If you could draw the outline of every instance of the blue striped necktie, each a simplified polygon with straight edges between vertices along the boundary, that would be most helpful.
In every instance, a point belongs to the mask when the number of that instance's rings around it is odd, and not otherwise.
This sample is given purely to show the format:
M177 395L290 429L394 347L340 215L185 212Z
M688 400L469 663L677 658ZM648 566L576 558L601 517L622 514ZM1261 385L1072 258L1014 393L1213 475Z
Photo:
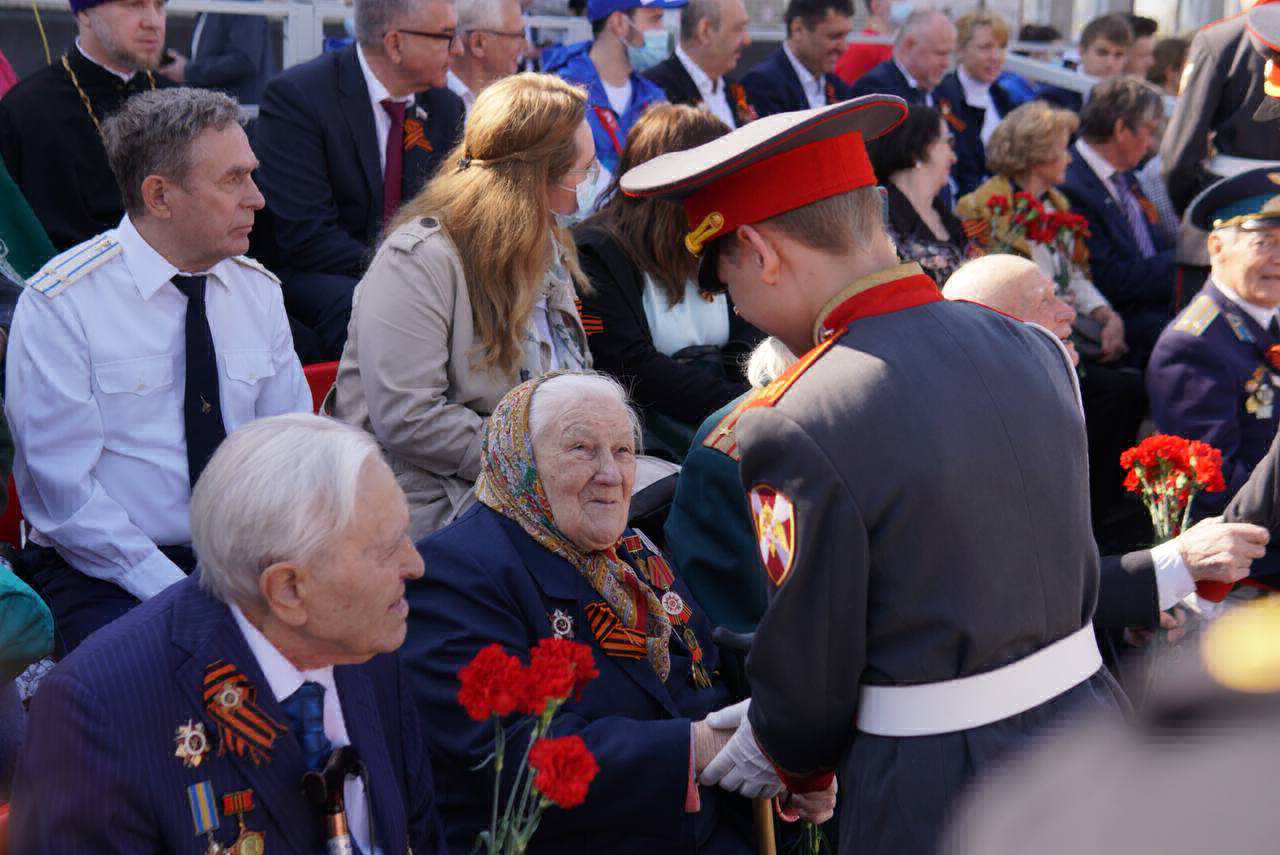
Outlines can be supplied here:
M291 729L301 744L307 766L313 770L321 770L333 748L324 731L323 707L325 687L318 683L309 681L303 683L296 691L282 702L282 706L289 720Z

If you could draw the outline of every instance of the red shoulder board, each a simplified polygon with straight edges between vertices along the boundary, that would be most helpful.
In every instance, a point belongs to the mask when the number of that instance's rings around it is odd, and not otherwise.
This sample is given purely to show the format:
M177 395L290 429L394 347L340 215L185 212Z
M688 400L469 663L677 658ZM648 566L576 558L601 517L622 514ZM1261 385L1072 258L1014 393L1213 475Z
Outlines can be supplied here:
M739 409L744 412L752 408L774 406L797 380L831 348L841 336L843 331L837 331L805 354L779 377L754 396Z

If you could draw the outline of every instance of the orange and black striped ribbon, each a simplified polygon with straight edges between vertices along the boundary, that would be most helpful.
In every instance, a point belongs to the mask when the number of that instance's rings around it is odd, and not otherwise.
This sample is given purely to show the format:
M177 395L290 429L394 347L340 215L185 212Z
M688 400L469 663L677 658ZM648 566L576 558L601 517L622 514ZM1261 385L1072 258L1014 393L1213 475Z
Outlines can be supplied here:
M593 634L606 654L623 658L641 659L647 656L647 647L645 633L622 626L620 619L609 605L603 602L593 602L586 605L584 610Z
M205 674L203 695L207 710L217 724L220 740L218 753L221 757L229 749L238 756L247 757L256 765L268 760L275 741L288 728L274 720L256 705L256 689L234 664L218 660L209 665ZM224 705L222 696L229 688L238 690L239 698L237 703Z
M429 152L433 151L430 141L426 138L424 124L419 120L406 118L404 122L404 147L406 151L416 148Z

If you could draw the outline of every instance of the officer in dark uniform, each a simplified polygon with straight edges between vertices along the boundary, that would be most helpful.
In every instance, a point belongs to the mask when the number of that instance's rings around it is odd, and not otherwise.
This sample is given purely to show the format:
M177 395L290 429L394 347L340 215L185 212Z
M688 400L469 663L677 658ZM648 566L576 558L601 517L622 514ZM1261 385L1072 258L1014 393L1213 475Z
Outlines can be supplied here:
M1214 183L1190 205L1188 219L1196 227L1212 231L1208 240L1211 263L1210 280L1158 339L1147 369L1147 386L1156 428L1162 432L1207 442L1222 451L1225 493L1202 493L1194 500L1197 517L1220 512L1266 452L1280 423L1280 324L1277 320L1280 290L1280 252L1280 171L1257 169Z
M124 214L121 194L109 165L100 130L103 120L133 94L175 84L153 73L163 52L165 28L165 0L70 0L81 33L75 43L49 65L21 80L0 101L0 157L59 252L117 226Z
M900 264L881 223L879 195L863 143L896 126L906 111L901 98L874 95L819 109L770 116L699 148L660 157L623 175L624 192L682 199L692 229L685 245L703 258L700 280L704 287L729 288L739 313L804 357L744 407L735 432L762 563L775 589L748 662L752 699L733 736L701 780L750 793L818 791L841 773L840 851L847 855L932 853L954 797L971 778L1070 708L1116 707L1116 688L1102 668L1091 624L1098 587L1098 555L1091 536L1084 427L1072 363L1057 337L974 304L943 301L937 285L914 264ZM726 713L714 725L735 723Z
M1269 120L1260 125L1255 120L1255 112L1264 99L1264 67L1266 60L1254 49L1246 26L1247 16L1242 14L1217 21L1200 30L1191 42L1176 108L1165 133L1160 151L1170 199L1181 214L1193 198L1224 172L1213 172L1205 163L1211 144L1217 154L1268 161L1280 160L1280 121ZM1245 0L1241 4L1246 9L1254 3Z

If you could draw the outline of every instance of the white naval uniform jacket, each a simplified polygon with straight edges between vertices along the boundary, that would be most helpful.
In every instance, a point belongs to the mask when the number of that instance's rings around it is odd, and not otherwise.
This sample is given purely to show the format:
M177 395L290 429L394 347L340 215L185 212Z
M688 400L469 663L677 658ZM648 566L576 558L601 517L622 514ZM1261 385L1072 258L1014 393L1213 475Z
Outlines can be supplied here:
M76 570L113 583L144 600L185 576L156 546L190 543L190 490L184 420L186 299L169 280L180 271L147 244L126 215L118 227L60 254L29 280L15 310L7 356L6 411L16 446L14 476L23 511L37 542L52 545ZM206 309L218 360L221 408L227 433L255 418L295 411L311 412L311 396L295 351L278 281L254 261L237 257L223 260L206 272Z

